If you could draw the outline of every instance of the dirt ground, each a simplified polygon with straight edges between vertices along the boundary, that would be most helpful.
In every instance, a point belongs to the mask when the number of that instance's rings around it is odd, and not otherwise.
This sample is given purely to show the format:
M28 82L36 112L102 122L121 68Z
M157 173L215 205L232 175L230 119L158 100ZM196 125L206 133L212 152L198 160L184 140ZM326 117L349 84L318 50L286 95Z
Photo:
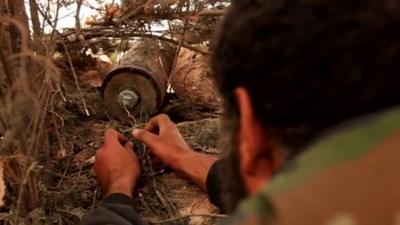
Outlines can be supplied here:
M90 114L88 117L83 113L81 101L74 86L65 85L65 101L58 97L54 116L49 119L50 153L51 160L48 166L40 172L41 176L38 183L41 206L29 212L32 224L78 224L83 215L94 209L101 199L101 191L97 186L92 166L95 160L94 156L97 148L102 144L104 130L111 127L125 134L129 133L131 128L108 117L99 89L87 86L82 89ZM205 193L191 183L178 177L167 168L159 169L154 167L153 174L143 176L140 180L135 196L136 207L140 215L148 221L155 223L159 223L169 219L194 214L205 214L218 213L217 209L210 204ZM220 137L220 121L215 114L198 109L179 103L175 98L167 102L163 110L170 114L171 118L179 122L179 128L189 144L194 150L203 152L207 154L218 155L223 144ZM214 224L217 219L206 216L201 217L184 217L184 219L172 221L168 224Z

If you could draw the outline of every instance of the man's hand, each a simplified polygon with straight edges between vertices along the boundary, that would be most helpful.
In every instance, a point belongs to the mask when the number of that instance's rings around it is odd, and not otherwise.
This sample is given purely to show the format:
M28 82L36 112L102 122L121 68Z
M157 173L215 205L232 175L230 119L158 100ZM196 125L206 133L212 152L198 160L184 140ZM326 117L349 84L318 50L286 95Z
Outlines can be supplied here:
M115 193L121 193L132 197L133 190L136 182L140 175L141 169L138 158L132 148L132 144L124 137L114 129L108 129L105 133L104 142L103 146L98 150L96 154L95 169L97 181L103 190L105 196Z
M143 130L135 129L132 133L133 136L140 141L144 142L149 148L152 153L161 161L173 169L181 176L190 180L198 185L205 190L206 188L206 181L208 173L212 165L218 158L199 153L192 151L183 138L175 124L171 121L167 115L162 114L153 118L148 122Z
M184 155L191 152L189 147L183 138L175 124L171 121L167 115L162 114L151 119L145 126L143 130L136 129L132 131L132 135L137 139L145 143L149 147L151 151L160 161L169 166L173 169L178 169L176 163Z

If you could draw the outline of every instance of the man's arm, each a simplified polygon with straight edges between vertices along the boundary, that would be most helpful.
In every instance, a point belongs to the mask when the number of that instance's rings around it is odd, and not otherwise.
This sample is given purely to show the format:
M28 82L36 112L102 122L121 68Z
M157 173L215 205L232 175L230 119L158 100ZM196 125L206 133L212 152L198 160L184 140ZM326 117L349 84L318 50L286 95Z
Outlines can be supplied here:
M218 207L222 214L227 212L222 195L223 197L223 188L222 183L223 183L221 179L224 177L224 173L226 164L226 161L221 159L215 162L210 169L207 176L206 185L208 196L211 203Z
M136 129L132 132L133 137L140 141L144 142L148 146L150 151L162 162L173 169L178 175L193 182L207 192L207 177L212 166L219 158L192 151L183 138L175 124L171 121L167 115L159 115L150 120L142 130Z
M95 210L84 217L81 223L83 225L140 225L145 224L139 217L133 207L132 195L135 184L140 174L141 170L139 161L132 148L132 144L125 138L115 130L110 129L106 131L103 146L97 151L96 155L95 170L98 183L102 189L105 198Z
M120 193L116 193L111 195L104 199L96 209L92 212L85 216L82 220L81 225L135 225L146 225L136 212L133 207L133 200L128 196Z
M164 163L170 167L180 176L191 181L196 184L208 193L210 201L215 205L223 212L225 211L223 206L222 193L222 185L221 178L224 177L224 173L225 161L213 156L212 156L192 151L183 138L175 124L165 115L160 115L155 117L148 122L143 130L134 130L132 134L137 139L145 143L153 154Z

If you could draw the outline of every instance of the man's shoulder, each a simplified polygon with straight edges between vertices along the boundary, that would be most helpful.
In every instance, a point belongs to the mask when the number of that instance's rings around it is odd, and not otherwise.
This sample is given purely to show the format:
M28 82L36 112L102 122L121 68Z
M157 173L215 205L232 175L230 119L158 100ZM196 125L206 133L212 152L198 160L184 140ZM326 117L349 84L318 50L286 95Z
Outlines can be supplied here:
M395 109L379 113L363 118L337 129L319 140L312 145L296 158L280 173L262 190L270 196L291 190L301 186L305 183L317 178L323 173L339 169L352 170L360 166L359 163L367 160L372 157L378 159L389 158L391 154L400 154L400 151L389 151L393 147L400 147L398 141L400 141L400 108ZM363 169L367 169L369 165L363 165ZM365 173L361 169L359 172ZM387 165L381 165L386 167Z
M400 166L398 162L400 158L400 110L396 109L376 115L372 118L357 123L333 133L317 142L291 162L289 166L272 180L259 194L245 202L241 206L242 214L254 216L242 216L242 218L250 218L255 222L257 217L260 221L272 220L279 224L333 224L337 221L347 221L351 224L391 224L395 219L396 215L400 216L400 177L398 173ZM258 224L253 222L249 224Z

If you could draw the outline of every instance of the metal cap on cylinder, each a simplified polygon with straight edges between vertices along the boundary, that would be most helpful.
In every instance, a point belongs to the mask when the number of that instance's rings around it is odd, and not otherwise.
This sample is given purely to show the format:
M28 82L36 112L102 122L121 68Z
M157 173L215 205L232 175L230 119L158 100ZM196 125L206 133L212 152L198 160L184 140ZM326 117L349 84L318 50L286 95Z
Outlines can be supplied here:
M132 109L137 105L139 98L138 94L132 89L127 88L127 89L122 90L119 94L117 100L119 103L121 105L127 108L128 109Z

